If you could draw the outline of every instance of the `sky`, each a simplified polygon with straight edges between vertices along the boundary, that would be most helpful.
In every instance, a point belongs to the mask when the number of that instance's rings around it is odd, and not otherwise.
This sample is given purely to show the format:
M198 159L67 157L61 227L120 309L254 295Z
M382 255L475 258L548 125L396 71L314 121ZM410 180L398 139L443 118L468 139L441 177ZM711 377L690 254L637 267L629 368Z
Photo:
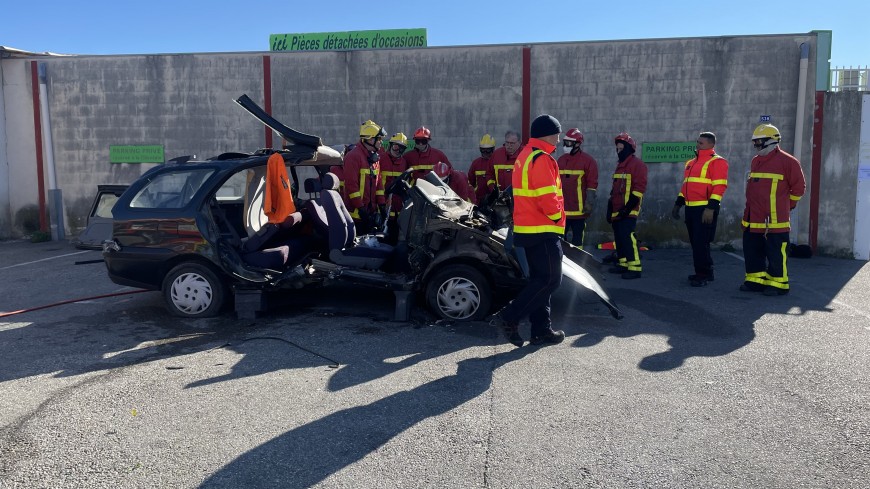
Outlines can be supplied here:
M27 51L99 55L269 51L269 34L425 28L429 46L505 44L523 43L805 33L814 30L833 30L831 67L870 66L870 0L812 1L807 0L745 1L624 0L620 1L523 1L475 2L471 1L373 2L334 0L300 2L296 1L154 0L135 2L92 0L81 2L49 0L33 3L17 0L0 0L0 45Z

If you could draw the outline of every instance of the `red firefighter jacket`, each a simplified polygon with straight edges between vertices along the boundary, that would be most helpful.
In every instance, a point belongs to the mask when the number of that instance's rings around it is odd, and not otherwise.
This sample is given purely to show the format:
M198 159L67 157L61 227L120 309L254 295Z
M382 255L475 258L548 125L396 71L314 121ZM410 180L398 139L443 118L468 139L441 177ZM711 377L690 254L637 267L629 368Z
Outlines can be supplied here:
M380 177L380 162L369 164L368 159L369 152L362 144L358 144L352 151L345 156L344 163L344 174L345 190L349 204L348 209L354 218L360 218L358 208L364 208L371 212L377 209L376 204L385 204L383 181Z
M409 167L414 170L412 176L414 180L421 178L433 169L434 163L443 162L452 168L452 165L444 153L430 145L424 153L416 149L408 152L403 156Z
M263 210L270 223L281 223L291 214L296 211L289 179L284 160L281 154L277 153L273 153L267 161L267 168L264 197L263 206Z
M479 157L472 162L468 174L468 181L474 190L475 196L475 202L479 202L495 188L495 180L493 164L493 157L491 156L488 158Z
M384 189L388 188L398 176L400 176L408 167L407 163L403 157L393 158L389 151L386 151L379 160ZM401 198L397 195L393 195L391 199L390 210L390 217L394 219L402 208L403 203Z
M468 182L468 178L465 173L458 170L451 170L449 176L449 180L448 184L453 191L462 199L472 203L476 205L477 199L476 201L474 190Z
M713 149L698 150L698 155L685 163L684 178L678 197L683 197L687 206L708 206L711 200L715 200L711 208L717 208L722 199L727 188L728 161L715 153Z
M564 233L566 219L561 184L557 162L549 155L556 147L536 138L530 138L528 143L518 155L512 174L513 199L514 203L513 216L513 228L517 245L527 245L531 235L551 235L561 237Z
M350 204L347 198L346 190L344 180L344 167L337 165L333 165L335 166L331 166L329 171L334 174L338 178L339 182L339 187L338 191L344 203L346 208L350 209Z
M598 166L596 160L589 154L581 150L574 154L567 153L560 156L557 162L561 179L566 214L568 219L576 219L587 218L588 214L583 214L583 209L587 195L587 190L597 191L598 185Z
M525 146L521 146L517 153L513 155L507 155L505 147L500 147L495 150L492 157L496 185L500 191L512 185L512 172L514 168L514 164L518 156L525 148Z
M781 233L790 231L790 210L794 208L806 189L805 177L799 162L795 157L778 147L766 155L757 155L752 159L750 172L746 187L746 202L742 222L743 227L754 233Z
M635 155L632 154L623 161L618 163L613 175L613 184L610 196L610 202L612 206L611 218L614 220L619 220L618 214L621 209L626 206L631 195L636 196L639 200L638 204L630 211L627 217L632 218L637 218L640 210L643 197L647 184L647 167L643 161Z

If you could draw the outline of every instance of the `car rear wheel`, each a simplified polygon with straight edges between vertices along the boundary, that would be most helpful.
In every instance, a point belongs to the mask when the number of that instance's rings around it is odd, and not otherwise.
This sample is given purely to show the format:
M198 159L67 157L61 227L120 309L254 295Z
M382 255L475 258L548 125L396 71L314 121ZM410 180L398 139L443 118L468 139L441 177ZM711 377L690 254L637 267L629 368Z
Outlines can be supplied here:
M426 289L426 298L429 306L440 318L462 321L482 320L489 311L492 301L491 288L486 278L476 269L467 265L454 264L448 266L432 275L428 281Z
M163 292L166 303L171 313L181 317L195 318L212 317L218 314L223 304L226 293L226 286L209 267L199 263L187 262L174 267L166 276L163 283Z

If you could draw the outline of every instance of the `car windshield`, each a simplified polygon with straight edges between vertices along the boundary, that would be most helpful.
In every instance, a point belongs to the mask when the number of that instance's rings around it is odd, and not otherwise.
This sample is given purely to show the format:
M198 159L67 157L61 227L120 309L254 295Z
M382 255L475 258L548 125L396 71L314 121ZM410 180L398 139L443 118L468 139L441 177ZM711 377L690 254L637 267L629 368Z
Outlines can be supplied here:
M201 169L191 168L160 173L151 178L133 198L130 203L130 207L137 208L154 208L175 209L185 207L191 200L201 186L215 170L206 168Z
M447 213L456 217L466 214L470 211L471 204L461 198L446 184L438 178L435 174L430 172L422 179L418 179L415 184L418 189L432 205Z

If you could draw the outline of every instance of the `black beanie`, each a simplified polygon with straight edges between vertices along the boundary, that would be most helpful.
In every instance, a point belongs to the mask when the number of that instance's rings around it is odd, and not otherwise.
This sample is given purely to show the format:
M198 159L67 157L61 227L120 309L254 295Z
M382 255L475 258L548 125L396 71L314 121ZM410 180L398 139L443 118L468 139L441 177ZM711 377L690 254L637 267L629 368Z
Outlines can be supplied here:
M546 114L544 114L535 118L531 125L530 137L539 138L561 133L561 126L558 120L551 116Z

